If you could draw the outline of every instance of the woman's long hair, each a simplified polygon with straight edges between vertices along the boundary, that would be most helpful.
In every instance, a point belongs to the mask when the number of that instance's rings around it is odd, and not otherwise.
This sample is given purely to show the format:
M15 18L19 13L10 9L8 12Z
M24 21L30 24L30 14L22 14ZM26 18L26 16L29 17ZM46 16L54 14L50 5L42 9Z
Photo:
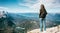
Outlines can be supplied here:
M46 12L46 10L43 4L41 4L41 7L40 12Z

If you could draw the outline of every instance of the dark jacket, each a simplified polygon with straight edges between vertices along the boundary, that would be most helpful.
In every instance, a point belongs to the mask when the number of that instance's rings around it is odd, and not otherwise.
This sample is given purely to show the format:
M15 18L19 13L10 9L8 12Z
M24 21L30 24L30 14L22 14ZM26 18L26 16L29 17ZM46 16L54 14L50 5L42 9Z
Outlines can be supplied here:
M41 12L40 11L39 18L45 18L47 14L47 12Z
M45 18L47 14L47 12L45 8L44 9L44 4L43 6L42 4L43 8L40 9L39 19L40 18Z

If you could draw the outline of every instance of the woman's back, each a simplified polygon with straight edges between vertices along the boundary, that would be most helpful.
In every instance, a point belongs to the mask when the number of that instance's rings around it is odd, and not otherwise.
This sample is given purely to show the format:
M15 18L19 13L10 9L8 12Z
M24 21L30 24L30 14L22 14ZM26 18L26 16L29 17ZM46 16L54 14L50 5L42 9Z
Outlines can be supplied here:
M45 18L47 13L45 8L43 4L41 6L39 17L41 18Z

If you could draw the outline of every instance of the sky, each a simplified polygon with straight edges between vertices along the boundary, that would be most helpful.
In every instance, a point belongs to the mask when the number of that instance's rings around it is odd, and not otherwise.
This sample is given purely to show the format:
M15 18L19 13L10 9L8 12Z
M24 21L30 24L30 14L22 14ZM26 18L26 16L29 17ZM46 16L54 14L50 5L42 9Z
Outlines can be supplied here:
M41 3L42 5L43 3L45 7L47 12L50 13L60 13L60 0L0 0L0 11L5 11L13 13L39 13Z

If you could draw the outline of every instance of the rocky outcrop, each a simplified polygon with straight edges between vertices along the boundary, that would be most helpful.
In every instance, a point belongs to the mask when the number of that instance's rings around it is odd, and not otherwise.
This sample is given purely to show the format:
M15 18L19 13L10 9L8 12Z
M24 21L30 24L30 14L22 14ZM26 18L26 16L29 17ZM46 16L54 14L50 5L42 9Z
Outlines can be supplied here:
M48 28L47 28L46 32L42 31L44 32L40 32L40 29L36 29L26 32L29 33L60 33L60 25L57 25L59 26Z

